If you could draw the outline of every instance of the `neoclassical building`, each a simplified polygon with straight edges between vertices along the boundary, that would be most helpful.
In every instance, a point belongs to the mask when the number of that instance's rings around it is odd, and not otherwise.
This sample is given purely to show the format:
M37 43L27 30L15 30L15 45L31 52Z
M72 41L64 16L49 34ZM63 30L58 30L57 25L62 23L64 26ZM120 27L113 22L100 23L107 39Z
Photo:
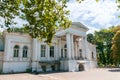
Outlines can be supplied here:
M4 72L2 73L20 72L24 72L29 69L32 69L32 71L44 72L49 71L76 71L87 70L92 69L97 67L96 50L96 46L91 44L87 42L87 38L86 33L88 30L88 28L82 24L78 22L73 22L71 26L68 28L64 30L65 29L59 29L56 33L52 41L52 45L50 46L44 42L44 39L41 41L35 38L31 38L31 36L27 34L21 33L13 33L3 32L3 36L0 39L0 71Z

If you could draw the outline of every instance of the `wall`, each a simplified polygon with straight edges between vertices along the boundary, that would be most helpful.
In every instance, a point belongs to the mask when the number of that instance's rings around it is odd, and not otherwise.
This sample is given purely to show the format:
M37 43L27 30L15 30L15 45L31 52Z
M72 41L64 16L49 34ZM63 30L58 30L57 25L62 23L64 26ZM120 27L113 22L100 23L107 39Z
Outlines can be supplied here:
M31 67L31 63L29 62L31 62L32 48L32 39L29 35L25 34L17 33L4 33L5 43L4 59L3 62L4 60L3 67L3 71L4 73L15 72L25 72L26 70L27 69ZM14 47L15 45L19 45L20 49L19 47L19 57L15 57L13 56L14 54ZM26 58L23 58L23 47L26 46L28 47L28 51L27 56Z
M2 71L3 65L3 56L4 52L0 52L0 73Z
M21 72L25 72L27 70L25 69L31 68L29 66L29 62L15 62L11 61L13 62L4 62L3 73L8 73Z
M4 51L4 41L3 37L0 37L0 51Z

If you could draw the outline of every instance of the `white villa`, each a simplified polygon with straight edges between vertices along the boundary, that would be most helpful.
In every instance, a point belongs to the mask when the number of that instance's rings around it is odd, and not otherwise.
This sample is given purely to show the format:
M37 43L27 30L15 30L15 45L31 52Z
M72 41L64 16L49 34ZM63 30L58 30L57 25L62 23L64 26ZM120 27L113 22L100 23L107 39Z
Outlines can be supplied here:
M31 36L27 34L21 33L13 33L3 32L3 36L0 39L0 69L3 73L20 72L24 72L28 69L32 69L32 71L44 72L49 71L76 71L87 70L92 69L97 67L96 50L96 46L91 44L87 42L87 38L86 33L88 30L88 28L82 24L78 22L73 22L71 26L68 28L64 30L65 29L59 29L56 33L52 41L52 46L47 45L44 41L44 40L41 41L35 38L31 38Z

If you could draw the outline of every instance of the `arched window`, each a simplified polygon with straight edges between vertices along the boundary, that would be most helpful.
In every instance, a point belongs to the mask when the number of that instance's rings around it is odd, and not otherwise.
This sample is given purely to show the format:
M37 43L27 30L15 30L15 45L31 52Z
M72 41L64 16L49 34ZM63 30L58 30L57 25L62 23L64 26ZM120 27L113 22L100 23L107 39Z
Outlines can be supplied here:
M28 48L29 47L25 46L23 48L23 57L26 58L28 53Z
M14 47L14 55L12 56L17 57L19 56L19 47L20 46L16 45Z

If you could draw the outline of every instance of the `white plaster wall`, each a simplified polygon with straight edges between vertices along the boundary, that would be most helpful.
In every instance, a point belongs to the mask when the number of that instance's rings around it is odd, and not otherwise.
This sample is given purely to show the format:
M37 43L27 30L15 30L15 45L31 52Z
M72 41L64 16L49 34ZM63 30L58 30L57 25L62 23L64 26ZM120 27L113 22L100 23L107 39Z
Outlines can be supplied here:
M65 61L61 60L60 63L60 70L63 71L68 71L69 69L69 65L67 60L63 60Z
M4 66L3 69L3 73L7 73L18 72L25 72L26 70L26 69L30 68L29 64L31 63L27 62L4 62L3 65Z
M97 56L96 50L96 46L91 44L87 42L86 50L87 48L86 52L87 50L87 57L90 61L93 60L92 57L92 51L94 54L94 60L97 61L97 57L96 54Z
M69 68L69 72L79 71L78 70L77 61L75 60L69 60L68 62Z
M89 60L88 62L87 60L84 64L84 68L86 71L90 69L91 67Z
M28 58L30 59L32 53L31 46L31 38L27 37L29 36L16 35L10 34L6 34L5 39L5 50L4 61L9 61L9 60L13 61L14 60L13 55L13 50L15 49L13 49L15 45L19 45L20 48L19 53L19 59L17 59L21 61L22 57L22 50L23 46L28 46ZM17 60L16 58L15 60ZM16 32L16 34L17 34L17 33Z
M4 73L11 72L11 71L14 72L22 72L26 71L26 69L30 67L31 63L30 65L32 50L32 43L31 45L32 41L32 40L30 36L26 34L14 33L6 33L4 34L5 42L5 49L4 56L3 71ZM15 45L19 45L20 49L19 50L19 57L15 58L14 56L13 58L14 50L13 52L14 48ZM22 57L23 53L23 46L28 46L28 56L29 57L25 58Z

